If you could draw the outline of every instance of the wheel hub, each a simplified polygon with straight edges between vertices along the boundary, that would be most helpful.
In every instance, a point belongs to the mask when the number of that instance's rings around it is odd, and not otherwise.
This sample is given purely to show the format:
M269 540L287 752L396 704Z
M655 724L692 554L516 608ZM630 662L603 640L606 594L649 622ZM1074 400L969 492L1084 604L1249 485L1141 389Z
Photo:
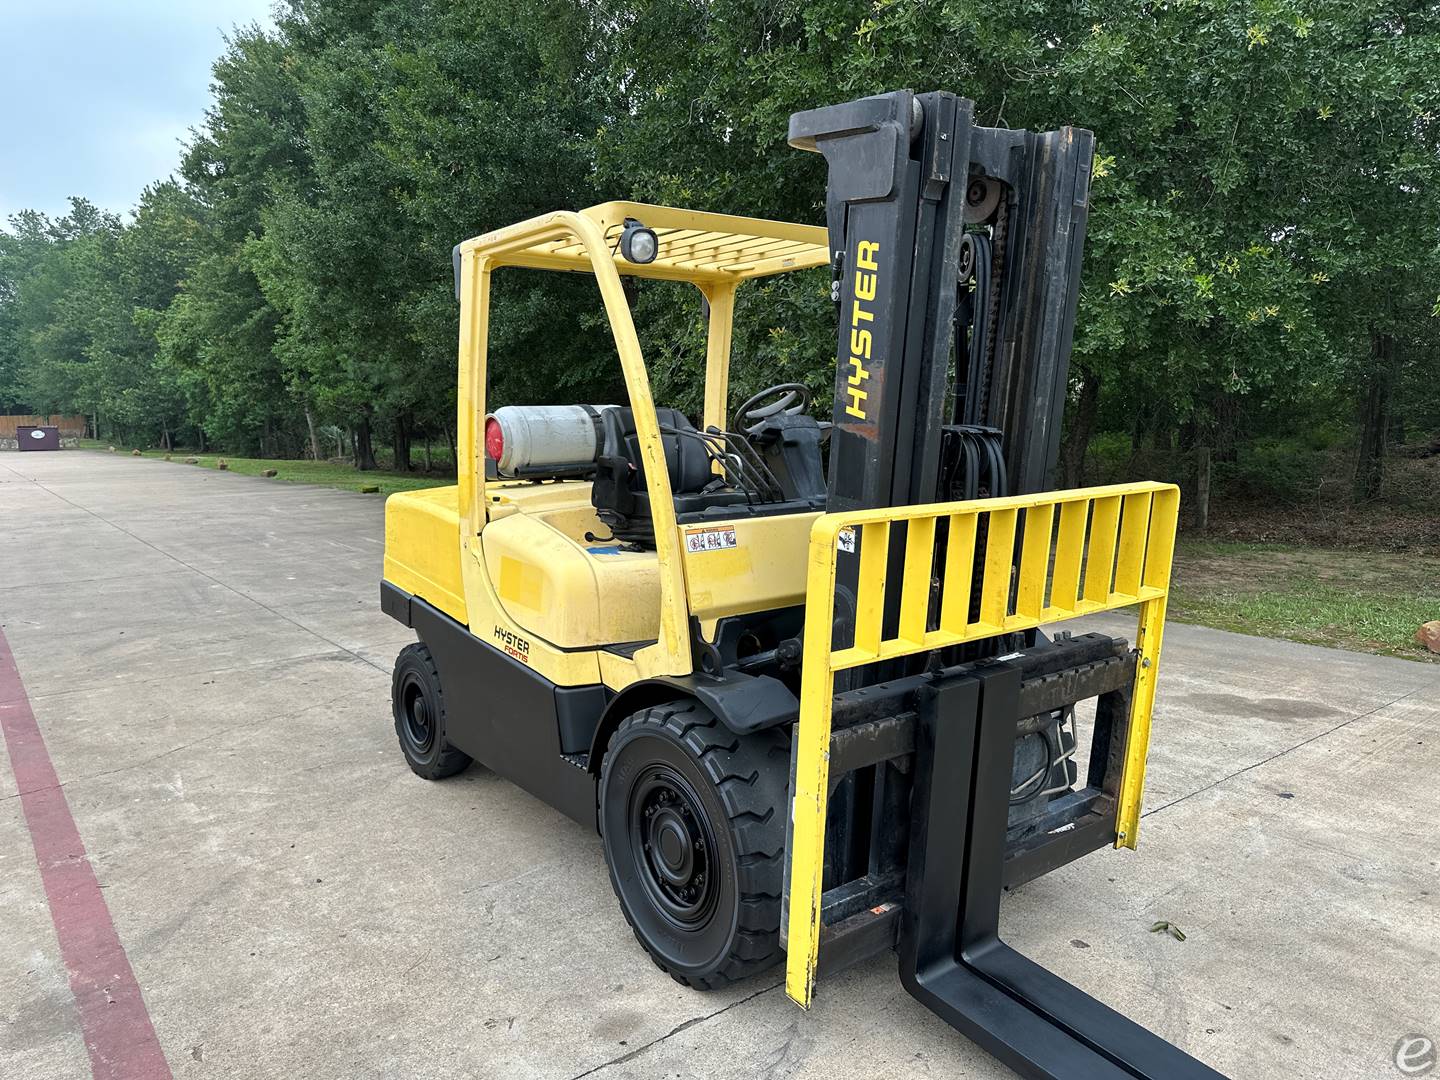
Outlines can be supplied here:
M431 710L423 688L417 681L411 680L404 686L402 700L403 704L406 735L414 748L422 753L429 749L434 739L434 726Z
M655 868L661 877L669 884L682 887L689 883L694 869L694 846L697 839L687 825L682 814L675 810L667 808L651 816L647 846L654 858Z
M639 778L632 792L632 835L640 848L638 863L646 890L665 915L681 925L694 926L709 917L714 905L716 890L710 863L711 842L708 835L708 827L693 789L676 771L666 766L654 766Z

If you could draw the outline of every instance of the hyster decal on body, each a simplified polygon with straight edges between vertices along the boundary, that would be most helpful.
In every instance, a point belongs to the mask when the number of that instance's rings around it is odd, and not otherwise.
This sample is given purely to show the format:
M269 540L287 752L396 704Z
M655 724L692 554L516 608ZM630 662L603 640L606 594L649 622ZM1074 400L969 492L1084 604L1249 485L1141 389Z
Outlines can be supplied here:
M846 414L864 420L867 415L864 405L869 392L864 388L871 374L864 364L872 358L873 332L862 324L873 323L875 315L872 306L878 291L878 266L877 257L880 247L877 242L858 241L855 261L854 298L850 323L850 350Z
M530 644L528 640L496 624L494 631L494 636L505 653L524 663L529 664L529 658Z

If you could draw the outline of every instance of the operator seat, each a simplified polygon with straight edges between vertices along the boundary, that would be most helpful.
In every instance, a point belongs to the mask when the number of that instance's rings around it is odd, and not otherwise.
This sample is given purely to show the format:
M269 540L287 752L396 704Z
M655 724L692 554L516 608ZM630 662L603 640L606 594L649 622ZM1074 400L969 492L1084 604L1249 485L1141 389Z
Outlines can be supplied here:
M653 520L633 411L629 406L606 409L601 415L603 439L592 490L592 504L602 522L609 526L616 540L649 548L655 547ZM730 491L713 471L711 459L694 426L681 411L670 408L656 408L656 412L677 515L720 504L745 501L743 493Z

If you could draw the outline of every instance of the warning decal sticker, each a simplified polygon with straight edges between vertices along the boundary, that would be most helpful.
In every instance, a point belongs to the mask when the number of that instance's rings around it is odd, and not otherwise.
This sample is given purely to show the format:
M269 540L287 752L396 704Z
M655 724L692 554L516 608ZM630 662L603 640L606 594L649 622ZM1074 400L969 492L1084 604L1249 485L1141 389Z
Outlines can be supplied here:
M705 528L687 529L685 535L687 552L694 553L716 550L734 549L738 547L735 526L718 526Z

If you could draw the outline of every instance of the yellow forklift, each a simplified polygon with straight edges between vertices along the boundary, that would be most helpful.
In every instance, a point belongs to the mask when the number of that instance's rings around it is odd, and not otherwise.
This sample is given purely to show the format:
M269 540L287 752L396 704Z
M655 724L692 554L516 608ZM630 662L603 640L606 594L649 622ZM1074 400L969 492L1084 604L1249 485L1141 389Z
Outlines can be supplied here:
M1037 133L976 125L973 102L950 94L901 91L793 115L789 142L828 160L827 228L620 202L543 215L460 243L453 254L460 311L457 485L394 495L387 502L382 608L418 634L395 662L392 709L401 750L417 775L438 781L478 761L598 832L622 912L657 965L685 985L709 990L786 961L786 993L807 1008L820 973L893 948L908 991L1021 1075L1076 1080L1216 1078L1219 1074L1010 949L997 935L1001 893L1101 847L1135 848L1178 505L1174 486L1152 483L1052 491L1088 204L1094 136L1079 128ZM510 267L593 274L613 335L629 401L616 404L487 408L487 345L492 275ZM838 324L835 396L829 419L816 419L804 385L779 384L730 409L728 382L736 293L748 280L828 266ZM692 283L708 316L703 416L655 406L622 277ZM1124 606L1138 610L1136 641L1041 628ZM1083 755L1075 704L1096 700Z

